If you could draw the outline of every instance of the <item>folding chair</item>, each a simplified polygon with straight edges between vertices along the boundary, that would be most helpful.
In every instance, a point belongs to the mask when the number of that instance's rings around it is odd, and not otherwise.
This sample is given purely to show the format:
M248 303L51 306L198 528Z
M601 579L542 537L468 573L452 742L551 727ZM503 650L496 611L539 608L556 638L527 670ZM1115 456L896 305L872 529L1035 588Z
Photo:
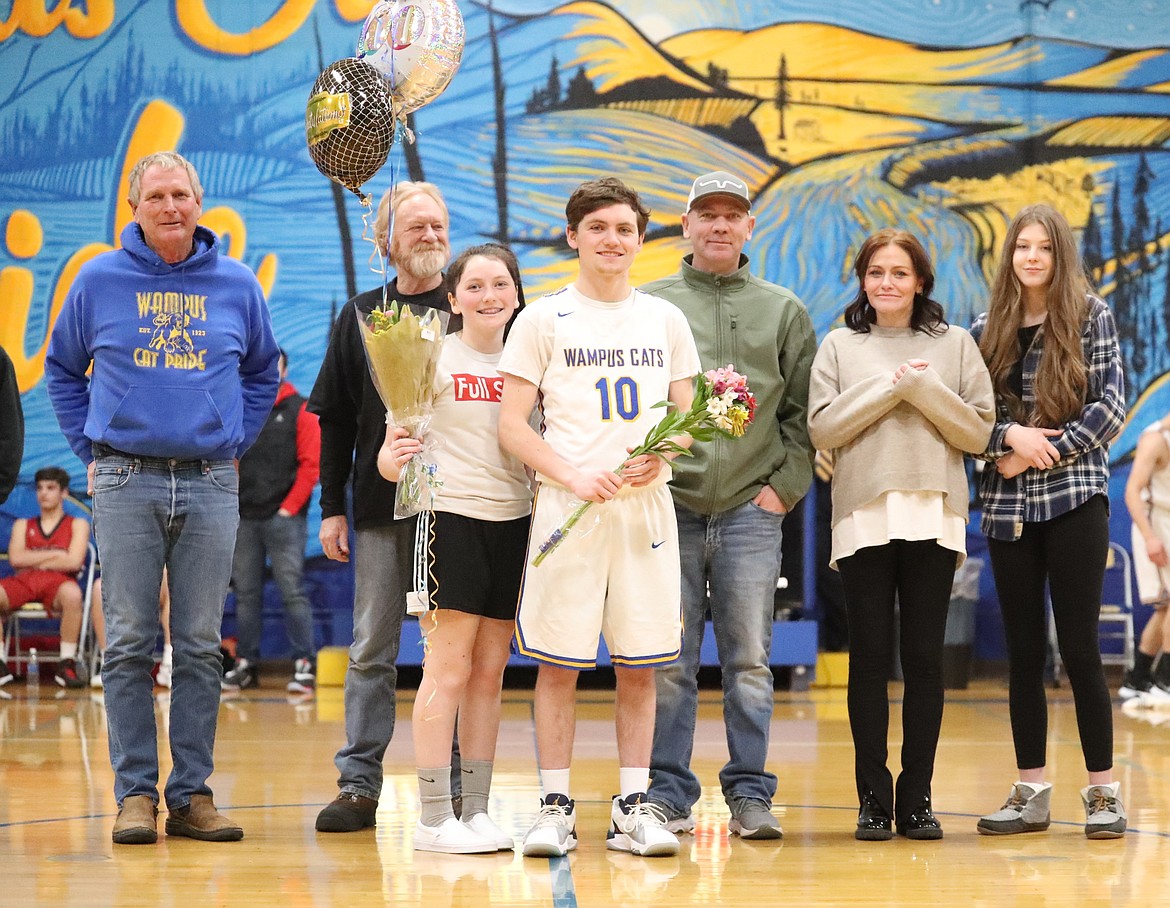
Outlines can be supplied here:
M57 621L49 613L46 607L38 603L30 603L10 613L7 623L5 637L5 661L19 672L19 666L28 664L29 658L28 653L22 645L22 626L27 622ZM88 545L88 553L86 561L78 575L78 579L83 595L83 612L78 654L76 660L78 664L83 664L83 651L89 631L90 610L97 558L95 544L91 541ZM58 661L61 654L59 650L39 652L37 657L43 661Z
M1133 614L1133 591L1135 584L1131 557L1126 547L1114 542L1110 542L1103 588L1099 627L1102 663L1108 665L1121 665L1128 668L1133 662L1135 644ZM1055 625L1049 604L1048 636L1053 659L1053 684L1058 687L1063 676L1063 664L1060 656Z

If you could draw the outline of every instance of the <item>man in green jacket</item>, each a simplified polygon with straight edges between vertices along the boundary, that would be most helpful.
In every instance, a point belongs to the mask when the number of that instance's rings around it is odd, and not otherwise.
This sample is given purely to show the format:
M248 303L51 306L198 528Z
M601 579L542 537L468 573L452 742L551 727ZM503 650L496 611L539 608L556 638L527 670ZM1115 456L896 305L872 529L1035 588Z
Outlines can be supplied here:
M692 456L675 461L672 488L679 527L684 637L680 660L657 670L657 704L649 799L665 812L671 832L692 832L696 824L691 811L701 794L700 782L690 768L697 707L697 682L705 611L709 604L721 664L726 734L731 759L720 772L721 787L731 813L729 832L751 839L777 839L784 835L771 809L778 779L765 769L773 704L773 679L769 665L775 592L781 564L781 526L786 513L804 496L811 482L814 451L806 427L809 375L816 337L806 308L791 291L753 276L743 249L754 228L749 188L742 179L720 170L695 179L682 220L683 233L693 246L677 274L642 288L679 306L690 322L704 370L731 364L747 377L758 402L756 417L742 438L695 443Z

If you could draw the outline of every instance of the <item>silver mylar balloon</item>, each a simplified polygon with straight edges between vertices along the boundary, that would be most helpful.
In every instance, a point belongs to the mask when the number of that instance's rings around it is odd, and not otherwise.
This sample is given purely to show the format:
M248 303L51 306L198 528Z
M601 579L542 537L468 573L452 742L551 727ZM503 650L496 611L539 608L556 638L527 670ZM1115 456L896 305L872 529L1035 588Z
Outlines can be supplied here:
M369 64L353 58L344 58L328 65L316 80L306 107L306 138L311 158L321 172L362 198L361 187L385 164L394 136L394 122L385 83L380 73Z
M400 119L434 99L445 90L460 63L465 41L465 25L455 0L380 0L374 7L363 25L357 47L357 57L373 66L385 77L390 88L395 118Z

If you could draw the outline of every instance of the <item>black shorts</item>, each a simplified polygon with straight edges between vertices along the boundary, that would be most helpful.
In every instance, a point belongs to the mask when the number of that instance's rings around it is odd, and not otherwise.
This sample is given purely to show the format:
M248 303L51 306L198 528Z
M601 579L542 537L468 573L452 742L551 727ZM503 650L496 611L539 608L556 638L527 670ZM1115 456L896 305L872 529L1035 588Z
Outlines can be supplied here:
M436 510L430 530L428 586L432 602L435 606L490 618L510 621L515 619L528 541L530 516L508 521L488 521Z

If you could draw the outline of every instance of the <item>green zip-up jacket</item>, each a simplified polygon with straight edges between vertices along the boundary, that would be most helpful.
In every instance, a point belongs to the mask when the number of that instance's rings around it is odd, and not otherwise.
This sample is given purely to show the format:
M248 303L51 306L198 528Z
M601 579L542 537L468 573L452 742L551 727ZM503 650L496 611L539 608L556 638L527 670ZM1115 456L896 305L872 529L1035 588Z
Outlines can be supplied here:
M759 405L754 420L742 438L694 442L691 455L676 458L671 486L676 503L707 516L723 512L752 500L767 482L789 511L805 495L811 483L814 452L806 425L810 370L817 343L808 310L790 290L751 275L747 257L742 255L739 269L729 276L698 271L686 255L678 274L649 284L641 289L674 303L684 312L692 328L704 371L731 364L746 377Z

